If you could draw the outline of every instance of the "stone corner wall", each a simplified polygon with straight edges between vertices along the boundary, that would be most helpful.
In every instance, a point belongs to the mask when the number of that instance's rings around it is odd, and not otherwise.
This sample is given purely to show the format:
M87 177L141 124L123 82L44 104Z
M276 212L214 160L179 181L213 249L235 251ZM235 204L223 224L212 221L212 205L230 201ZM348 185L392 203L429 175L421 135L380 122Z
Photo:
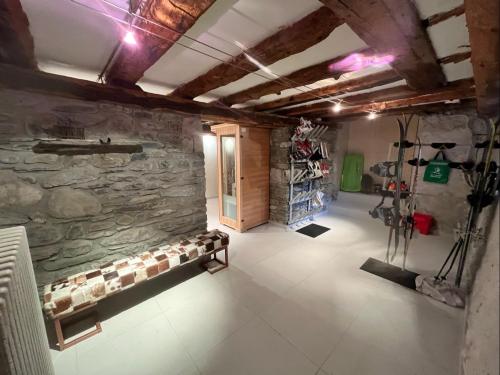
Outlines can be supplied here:
M153 246L174 241L205 230L207 223L206 212L204 158L202 146L200 118L182 116L160 110L150 111L135 107L101 103L92 103L13 91L0 91L0 228L18 225L26 226L36 276L39 286L65 276L93 268L100 264L144 251ZM115 144L130 143L143 145L143 152L131 154L116 153L72 156L33 153L32 148L41 139L50 138L51 130L58 126L85 128L86 139L95 141L109 137Z
M285 224L288 222L289 179L289 153L291 132L291 128L274 128L271 132L270 159L270 220L278 223Z
M450 161L461 162L474 159L474 151L472 144L479 141L478 134L488 133L486 123L477 116L474 112L464 111L465 112L425 115L420 117L420 123L419 136L422 143L443 142L452 142L457 143L456 147L445 151L446 156ZM417 203L418 211L432 215L435 219L437 233L451 233L459 221L463 221L469 207L465 199L471 189L466 183L463 173L459 170L452 168L447 185L435 184L422 181L425 167L419 170L419 178L417 184ZM432 159L438 151L430 147L422 147L422 157L427 160Z

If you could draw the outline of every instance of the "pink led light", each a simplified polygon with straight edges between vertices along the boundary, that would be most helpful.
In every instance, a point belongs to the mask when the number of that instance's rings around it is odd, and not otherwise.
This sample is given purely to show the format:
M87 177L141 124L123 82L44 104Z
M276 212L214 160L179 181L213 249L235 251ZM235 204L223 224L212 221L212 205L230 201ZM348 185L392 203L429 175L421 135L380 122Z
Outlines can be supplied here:
M137 43L137 39L136 41L135 35L133 32L129 30L125 35L123 38L123 41L128 44L131 45L136 45Z
M362 54L358 53L353 53L340 61L329 65L329 70L333 72L334 71L351 72L360 70L369 67L381 67L388 64L392 63L395 59L393 55L374 55L366 56Z

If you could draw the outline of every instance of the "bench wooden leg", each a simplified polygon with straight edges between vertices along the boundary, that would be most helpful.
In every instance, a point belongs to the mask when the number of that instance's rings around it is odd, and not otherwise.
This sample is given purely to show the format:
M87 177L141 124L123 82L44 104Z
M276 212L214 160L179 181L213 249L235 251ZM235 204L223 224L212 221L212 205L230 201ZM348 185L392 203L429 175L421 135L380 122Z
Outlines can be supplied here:
M225 248L224 254L225 252L225 264L227 268L229 265L228 251L228 247L226 245L225 247L224 250Z
M94 318L95 325L95 329L89 332L70 341L65 341L61 319L54 319L55 330L58 342L59 350L62 351L74 345L101 332L102 332L101 324L99 320L98 314L96 313L91 314Z
M205 262L205 267L209 273L213 274L229 266L228 250L228 246L224 246L213 253L213 259L212 259L206 263ZM217 258L217 254L219 251L223 251L224 249L224 255L225 261L222 261Z

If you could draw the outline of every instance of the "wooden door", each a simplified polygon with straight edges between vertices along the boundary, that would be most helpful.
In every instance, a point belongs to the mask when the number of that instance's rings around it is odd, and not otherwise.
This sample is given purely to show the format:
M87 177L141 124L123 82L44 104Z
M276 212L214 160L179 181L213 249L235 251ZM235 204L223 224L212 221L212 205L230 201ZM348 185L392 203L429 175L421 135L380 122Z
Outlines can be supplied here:
M239 127L239 128L239 139L240 166L239 170L240 178L238 200L239 198L240 218L240 229L243 231L269 221L269 184L270 162L270 129Z
M240 229L239 188L239 153L238 130L237 126L233 125L222 125L211 127L217 133L217 149L218 171L218 197L219 219L220 223L235 229ZM233 154L234 160L230 161L230 167L228 164L228 159L225 153L225 147L232 144L233 149Z

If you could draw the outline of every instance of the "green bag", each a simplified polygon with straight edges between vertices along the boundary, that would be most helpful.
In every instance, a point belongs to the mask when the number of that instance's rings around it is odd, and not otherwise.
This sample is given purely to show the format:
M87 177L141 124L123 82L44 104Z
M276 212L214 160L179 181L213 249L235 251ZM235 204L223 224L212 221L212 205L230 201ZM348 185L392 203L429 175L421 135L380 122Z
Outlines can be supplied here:
M431 160L425 170L423 180L427 182L442 184L447 184L449 178L450 170L449 162L446 158L443 151L439 151L436 155L433 160ZM438 159L441 154L442 159Z

